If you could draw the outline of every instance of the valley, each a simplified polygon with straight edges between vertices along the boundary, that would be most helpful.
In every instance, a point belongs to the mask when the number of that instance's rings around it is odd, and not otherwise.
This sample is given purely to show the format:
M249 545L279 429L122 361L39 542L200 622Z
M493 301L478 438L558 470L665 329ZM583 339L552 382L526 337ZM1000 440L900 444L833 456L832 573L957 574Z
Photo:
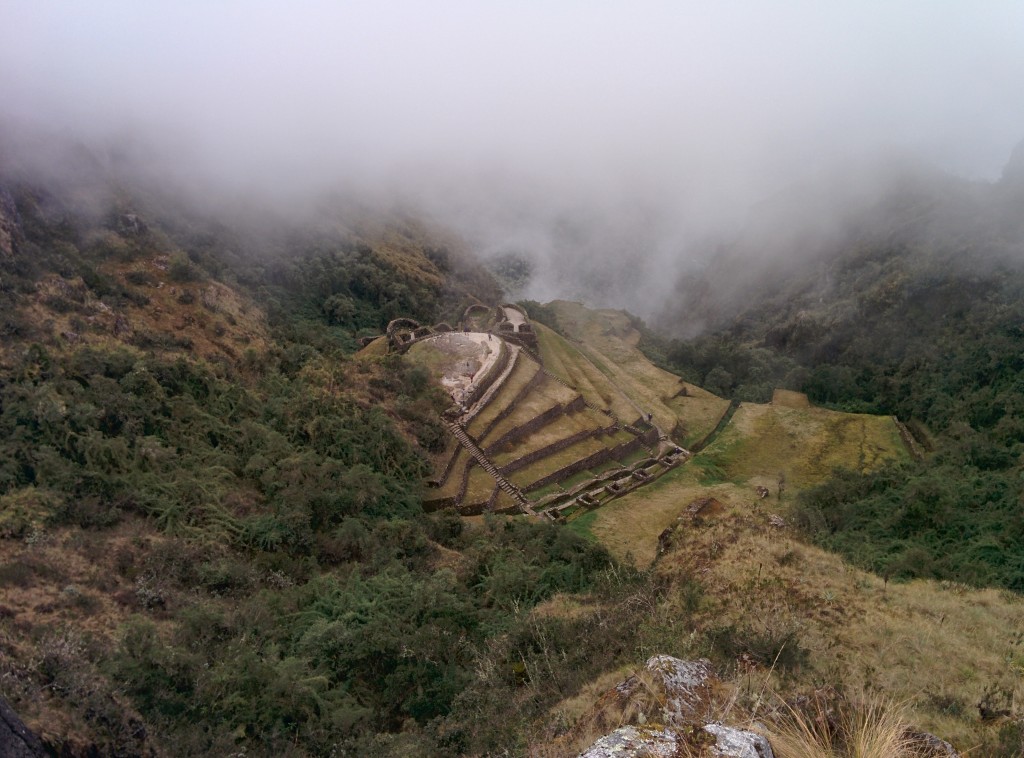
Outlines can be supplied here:
M985 755L1015 755L1024 608L1015 584L1017 372L1011 279L955 302L973 313L965 342L918 299L890 301L908 324L943 337L903 353L888 330L877 346L850 305L828 309L811 290L800 315L749 300L761 316L686 342L659 335L629 313L567 301L510 303L459 241L411 220L325 218L318 227L277 231L241 258L234 251L246 236L205 218L141 204L101 218L80 212L60 193L12 184L0 223L10 231L4 266L0 491L0 631L2 696L48 746L71 754L322 754L338 747L382 755L576 755L601 738L593 712L612 686L654 655L709 660L725 703L713 718L746 727L785 721L785 704L826 694L841 708L898 699L902 722Z

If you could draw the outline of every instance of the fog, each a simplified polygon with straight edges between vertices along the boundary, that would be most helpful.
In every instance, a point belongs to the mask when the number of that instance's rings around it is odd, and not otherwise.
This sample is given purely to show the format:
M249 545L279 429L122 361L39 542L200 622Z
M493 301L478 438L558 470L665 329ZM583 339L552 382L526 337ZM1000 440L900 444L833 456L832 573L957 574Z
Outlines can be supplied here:
M127 153L139 172L215 196L245 196L279 209L302 205L330 189L412 209L460 230L485 257L517 252L535 261L536 275L524 295L544 299L563 295L651 314L657 301L669 295L678 275L745 226L749 210L797 181L904 152L969 179L994 180L1024 132L1024 5L1019 3L889 2L527 2L261 2L254 0L139 2L4 0L0 5L0 123L23 133L45 132L80 141L98 151Z

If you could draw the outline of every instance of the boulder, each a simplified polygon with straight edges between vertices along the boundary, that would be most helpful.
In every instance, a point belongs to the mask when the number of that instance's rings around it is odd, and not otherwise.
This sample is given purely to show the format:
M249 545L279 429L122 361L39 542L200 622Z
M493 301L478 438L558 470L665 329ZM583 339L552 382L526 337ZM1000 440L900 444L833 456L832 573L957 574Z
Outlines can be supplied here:
M7 758L42 758L48 755L38 737L32 732L27 727L5 701L0 697L0 756Z
M774 758L772 748L766 739L761 735L748 731L726 726L716 723L704 725L704 730L715 737L716 743L710 750L712 755L730 758Z
M655 655L650 658L642 669L606 692L567 732L558 738L558 744L566 747L565 754L570 754L569 744L579 745L584 736L608 732L609 736L627 726L640 728L642 735L651 736L654 724L677 736L682 729L688 734L702 732L700 727L708 721L714 706L718 681L708 660L685 661L666 655ZM619 736L616 740L634 739L632 731ZM594 748L604 744L599 741Z
M961 754L949 743L929 733L908 729L905 735L923 758L961 758Z
M715 678L710 661L703 659L692 661L685 661L666 655L654 655L646 662L645 669L657 678L665 694L665 705L662 716L663 723L673 726L680 726L704 713L709 707L712 695L711 684Z
M640 727L624 726L600 738L590 747L580 754L579 758L671 758L676 755L677 739L674 732L670 729L659 730Z

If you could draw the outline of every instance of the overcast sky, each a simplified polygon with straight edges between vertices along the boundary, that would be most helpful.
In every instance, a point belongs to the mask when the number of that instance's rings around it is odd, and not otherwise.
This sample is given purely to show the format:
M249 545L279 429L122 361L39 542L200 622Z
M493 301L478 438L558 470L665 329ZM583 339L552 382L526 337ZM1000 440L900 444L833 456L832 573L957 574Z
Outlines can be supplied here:
M625 205L640 206L645 217L727 218L723 210L754 201L804 174L884 148L907 148L964 176L996 179L1013 145L1024 137L1024 2L840 0L754 2L457 1L387 2L196 0L75 1L0 0L0 116L93 140L140 140L158 147L174 166L222 181L292 192L325 184L398 188L475 219L502 215L513 197L518 219L554 205L606 215ZM489 197L504 197L499 212L480 206Z

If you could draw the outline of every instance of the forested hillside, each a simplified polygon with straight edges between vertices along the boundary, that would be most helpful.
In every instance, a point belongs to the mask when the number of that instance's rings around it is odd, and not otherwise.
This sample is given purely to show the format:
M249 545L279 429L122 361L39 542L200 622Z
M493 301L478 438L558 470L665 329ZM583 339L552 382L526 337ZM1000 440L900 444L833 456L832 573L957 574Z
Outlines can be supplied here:
M0 357L0 692L54 749L68 754L139 755L323 755L346 750L435 754L513 744L559 684L509 720L479 702L528 678L551 629L521 614L554 593L585 591L607 583L612 560L598 546L548 524L489 522L468 526L453 514L423 515L419 488L445 433L438 417L446 402L430 377L398 356L353 361L357 336L380 333L393 316L410 315L432 323L459 313L474 298L497 299L495 284L443 234L401 219L325 214L304 224L233 223L107 181L88 164L86 186L68 187L8 177L0 189L0 322L3 336ZM617 646L559 676L583 677L622 650ZM634 583L627 571L603 592L608 603ZM572 637L590 621L551 621Z
M743 399L767 400L773 386L805 391L814 402L845 410L896 415L906 423L927 455L921 461L865 475L845 474L802 499L801 522L817 542L890 577L922 576L1024 589L1024 523L1019 506L1024 496L1020 465L1024 432L1024 243L1020 222L1022 189L1018 154L998 184L978 184L919 169L900 176L874 204L856 209L824 242L801 244L789 237L790 250L766 250L770 262L742 267L741 284L725 285L716 310L714 284L727 281L749 250L748 236L701 277L686 282L692 311L707 300L712 327L698 338L659 346L669 364L708 389ZM750 268L765 274L761 282Z
M423 512L423 478L446 457L445 396L427 370L398 354L355 355L358 344L397 316L454 323L468 303L498 301L499 288L453 235L398 213L378 215L340 203L296 216L212 209L118 181L84 156L75 181L54 182L11 172L0 185L0 693L53 750L69 755L561 755L596 739L585 713L596 696L653 653L710 658L727 682L738 713L757 713L769 682L793 699L826 681L841 689L880 682L884 692L914 691L916 720L997 755L1014 755L1021 741L1017 723L978 722L974 707L1011 709L1017 684L1004 662L1019 656L1018 603L991 591L968 596L986 609L983 642L964 641L975 610L937 584L920 583L898 590L792 538L788 524L886 578L932 577L1019 590L1024 576L1020 503L1022 273L1013 261L1020 229L1008 222L998 238L924 233L970 195L1001 220L1012 204L1009 186L935 197L921 186L913 233L882 234L877 224L774 273L778 289L749 295L746 309L695 339L665 341L627 314L562 302L526 305L569 368L595 382L589 397L631 389L624 413L673 403L697 437L713 432L719 415L728 431L689 463L606 512L612 527L588 515L569 525ZM851 411L899 415L916 437L921 460L876 467L907 455L889 418L885 456L863 420L814 408L734 408L699 387L739 400L768 401L775 386L807 391L815 403ZM922 666L917 648L875 661L880 638L903 633L890 616L931 629L926 655L956 644L974 672L965 682ZM821 452L815 439L858 470L829 474ZM691 385L647 363L633 349L638 341ZM846 604L883 615L862 627L848 623ZM776 473L799 457L807 480ZM772 498L754 492L763 481L775 487Z

